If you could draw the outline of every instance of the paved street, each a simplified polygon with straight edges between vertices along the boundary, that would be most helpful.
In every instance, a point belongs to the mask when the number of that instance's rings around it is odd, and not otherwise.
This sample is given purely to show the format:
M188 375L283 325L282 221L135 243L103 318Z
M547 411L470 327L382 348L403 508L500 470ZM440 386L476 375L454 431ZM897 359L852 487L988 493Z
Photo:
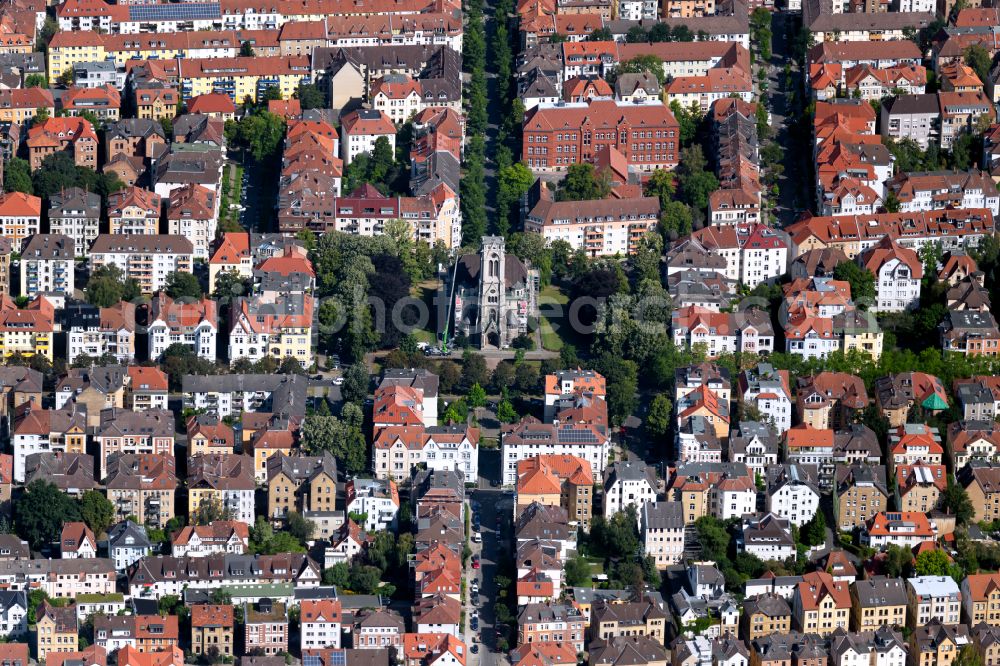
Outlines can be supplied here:
M478 610L480 619L479 632L467 633L467 642L470 646L474 642L479 643L479 655L471 655L470 666L505 666L509 663L506 655L497 651L494 605L498 596L494 580L497 573L500 558L513 556L511 525L511 518L513 510L513 497L496 489L479 489L472 492L472 506L477 507L481 523L482 544L472 544L474 553L481 556L481 568L477 570L469 568L467 572L468 586L475 579L479 581L480 595ZM467 615L471 617L472 605L467 608ZM498 517L502 529L496 529Z

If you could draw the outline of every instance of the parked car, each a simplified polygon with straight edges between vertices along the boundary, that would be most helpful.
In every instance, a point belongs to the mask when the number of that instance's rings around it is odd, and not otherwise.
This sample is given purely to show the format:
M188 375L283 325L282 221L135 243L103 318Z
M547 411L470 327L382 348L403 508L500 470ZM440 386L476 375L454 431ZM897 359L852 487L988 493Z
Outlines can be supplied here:
M480 568L480 559L478 555L474 555L472 558L472 566L475 570Z

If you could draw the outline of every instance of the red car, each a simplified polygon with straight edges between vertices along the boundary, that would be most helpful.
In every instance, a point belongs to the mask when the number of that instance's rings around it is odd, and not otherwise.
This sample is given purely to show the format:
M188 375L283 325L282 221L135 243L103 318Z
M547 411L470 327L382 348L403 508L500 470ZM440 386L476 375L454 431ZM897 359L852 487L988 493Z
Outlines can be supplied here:
M479 556L473 556L472 561L472 566L475 570L480 568L480 560Z

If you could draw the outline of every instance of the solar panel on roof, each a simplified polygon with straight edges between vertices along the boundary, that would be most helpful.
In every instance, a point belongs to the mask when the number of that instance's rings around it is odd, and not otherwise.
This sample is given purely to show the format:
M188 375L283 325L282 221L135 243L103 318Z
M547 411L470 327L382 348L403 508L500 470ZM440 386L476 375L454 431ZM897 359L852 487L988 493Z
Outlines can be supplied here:
M129 5L129 16L131 21L180 20L216 19L222 17L219 3L180 3L174 4Z
M322 666L322 663L320 657L315 655L302 655L302 666Z
M346 658L346 652L338 650L333 652L331 656L331 662L330 666L346 666L347 661Z

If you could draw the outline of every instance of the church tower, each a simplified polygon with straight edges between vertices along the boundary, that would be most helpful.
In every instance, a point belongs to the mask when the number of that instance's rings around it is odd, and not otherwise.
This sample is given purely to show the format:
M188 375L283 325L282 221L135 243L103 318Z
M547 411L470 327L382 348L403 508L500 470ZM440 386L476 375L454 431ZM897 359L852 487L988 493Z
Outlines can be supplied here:
M479 300L480 316L480 348L500 348L507 340L507 327L505 314L506 294L505 269L505 238L498 236L484 236L482 240Z

